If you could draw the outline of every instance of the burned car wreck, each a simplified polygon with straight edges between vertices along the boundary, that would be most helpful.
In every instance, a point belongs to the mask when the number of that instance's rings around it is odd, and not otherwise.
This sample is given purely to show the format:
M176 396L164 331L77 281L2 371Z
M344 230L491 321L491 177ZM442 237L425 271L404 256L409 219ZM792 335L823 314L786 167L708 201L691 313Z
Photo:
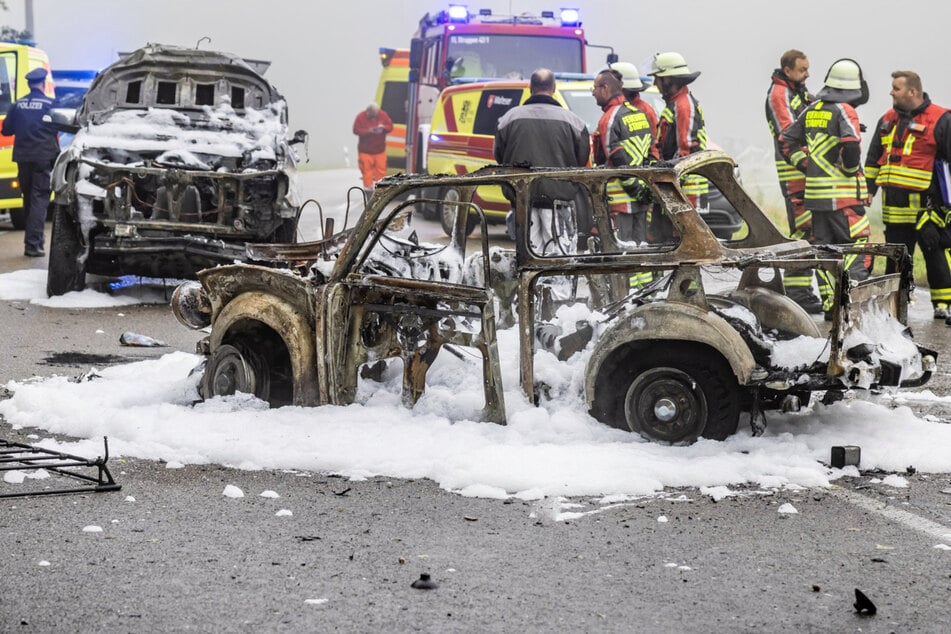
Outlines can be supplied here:
M51 179L55 194L47 292L54 295L84 288L86 273L194 279L197 270L242 259L246 242L295 242L299 208L296 178L296 156L290 144L307 140L303 130L287 140L287 103L262 75L269 63L242 59L231 54L151 44L124 56L95 77L79 110L54 109L48 116L53 127L77 133L72 143L57 159Z
M820 247L784 237L735 181L731 158L721 152L702 152L662 168L548 170L492 166L464 176L394 176L380 182L356 226L316 242L293 245L248 245L249 262L205 270L176 290L172 307L181 322L193 328L212 327L198 349L206 357L199 391L205 399L238 391L255 394L273 406L353 403L366 370L381 363L401 364L403 402L412 407L427 388L427 373L441 352L468 348L481 362L484 393L483 421L506 422L504 374L499 350L518 355L517 371L509 376L536 405L555 389L573 389L599 421L663 443L690 443L701 437L724 439L735 432L744 411L756 434L765 429L765 410L805 403L815 391L835 396L849 390L922 385L936 366L936 354L915 344L906 325L911 263L902 246ZM488 246L482 209L471 202L483 187L500 187L514 204L518 228L529 226L534 191L553 180L575 189L574 214L588 214L592 230L564 251L534 252L526 231L518 230L514 250ZM605 194L608 181L617 177L641 179L652 191L656 213L669 219L673 232L648 244L619 243L612 232ZM729 241L716 238L680 190L680 177L689 171L708 177L743 216L745 228ZM784 294L782 271L820 268L836 279L831 323L815 319ZM454 190L456 221L448 244L421 244L412 230L412 220L434 187ZM897 264L898 273L853 280L844 263L850 253ZM569 387L556 388L536 370L554 357L576 374ZM483 227L481 242L465 240L466 216L475 211Z

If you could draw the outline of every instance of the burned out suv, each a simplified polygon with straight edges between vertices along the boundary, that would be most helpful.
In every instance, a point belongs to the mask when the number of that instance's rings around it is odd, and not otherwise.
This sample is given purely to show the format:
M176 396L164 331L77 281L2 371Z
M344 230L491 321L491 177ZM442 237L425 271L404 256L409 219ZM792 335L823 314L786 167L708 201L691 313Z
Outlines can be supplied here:
M550 398L577 399L599 421L664 443L687 443L702 437L722 440L735 432L744 411L755 433L763 432L766 410L806 403L815 391L834 397L848 390L922 385L937 365L935 352L916 346L906 326L911 263L902 245L820 246L785 238L735 181L733 160L721 152L700 152L664 167L560 170L490 167L462 176L396 176L381 180L356 226L315 243L292 245L248 245L249 257L258 263L216 267L177 289L172 303L179 320L194 328L212 327L198 349L205 357L199 393L206 399L239 391L253 394L273 405L348 404L369 393L360 386L388 375L410 407L426 392L432 367L446 360L468 366L451 374L480 373L484 402L460 416L502 423L506 418L505 398L520 387L530 403ZM648 184L672 231L646 246L614 240L605 189L611 179L634 177ZM588 214L599 235L549 248L532 247L529 236L534 191L556 183L573 189L573 214ZM743 217L748 229L742 239L719 241L679 188L684 173L698 173L710 179ZM817 321L784 294L782 270L822 269L835 280L831 322ZM453 188L457 215L447 244L422 243L413 229L413 217L428 203L419 192ZM472 202L487 187L500 188L514 204L517 231L514 249L488 248L484 212ZM885 259L895 263L898 273L854 279L848 271L854 255L884 271ZM481 242L464 240L466 216L477 214L484 230ZM474 399L458 398L460 410Z
M127 274L171 278L194 278L196 271L243 257L246 242L295 242L299 208L296 179L296 156L290 145L307 139L302 130L288 141L286 100L262 76L269 63L242 59L233 54L152 44L123 56L94 79L79 110L52 110L49 118L55 127L77 133L73 142L59 157L53 169L54 208L47 290L50 296L84 288L86 273L114 276Z

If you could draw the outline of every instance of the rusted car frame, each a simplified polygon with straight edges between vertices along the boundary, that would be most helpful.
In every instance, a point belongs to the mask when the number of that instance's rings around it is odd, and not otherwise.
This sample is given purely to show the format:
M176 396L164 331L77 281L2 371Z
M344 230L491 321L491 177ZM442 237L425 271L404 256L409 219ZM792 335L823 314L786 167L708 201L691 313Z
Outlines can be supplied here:
M303 131L287 139L287 105L279 92L261 75L268 63L243 59L228 53L151 44L125 55L94 78L80 110L55 110L49 115L52 125L77 133L71 145L59 156L53 171L55 198L47 291L51 296L83 288L86 274L190 278L203 268L242 259L247 242L294 242L300 209L296 181L296 156L290 145L307 139Z
M485 394L484 420L505 422L496 328L514 299L518 330L520 385L525 394L537 404L546 389L535 376L540 324L548 320L544 289L568 279L572 294L560 303L584 303L599 314L598 333L578 348L584 350L584 397L593 415L604 422L663 442L690 442L701 436L722 439L735 432L740 412L748 410L755 432L764 428L763 410L816 391L923 384L934 370L936 353L916 346L903 331L891 349L870 343L861 329L886 326L895 332L903 330L911 281L909 260L902 246L818 247L783 236L735 181L732 160L721 152L704 152L658 168L551 170L493 167L462 176L395 176L381 182L353 230L312 244L249 246L248 253L257 263L220 267L199 273L200 286L181 286L174 302L179 319L195 328L211 323L211 334L201 349L209 356L201 384L204 398L245 390L277 404L353 403L361 367L396 356L403 361L403 401L411 406L425 390L426 372L440 351L466 345L481 352ZM545 182L569 183L578 190L574 214L591 214L588 241L567 253L535 253L526 233L538 186ZM652 190L656 212L670 219L674 238L636 246L615 241L605 195L607 181L618 178L639 177ZM747 231L736 240L718 240L681 192L679 181L689 171L711 179L743 216ZM784 295L781 270L824 269L837 281L829 331ZM455 226L448 245L419 244L414 236L399 241L389 234L433 202L419 196L436 188L454 191ZM513 204L518 228L514 250L488 249L483 213L472 201L479 187L500 187ZM853 281L843 263L848 253L894 261L899 272ZM798 336L821 345L817 359L790 367L774 360L775 349ZM484 225L477 253L466 253L465 221L473 211ZM716 290L708 278L710 271L725 272L726 290ZM634 289L630 281L642 273L654 281Z

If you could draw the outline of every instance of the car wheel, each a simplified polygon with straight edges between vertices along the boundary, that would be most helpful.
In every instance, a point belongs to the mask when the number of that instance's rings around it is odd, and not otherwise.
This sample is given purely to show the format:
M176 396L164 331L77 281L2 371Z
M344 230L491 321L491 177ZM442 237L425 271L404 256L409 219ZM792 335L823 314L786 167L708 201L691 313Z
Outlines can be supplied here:
M201 396L206 400L218 396L229 396L239 392L253 395L263 400L268 400L270 396L270 386L269 373L262 358L245 347L225 344L219 346L211 353L206 364L200 387Z
M740 392L732 370L723 358L710 351L687 345L673 345L645 350L632 347L624 353L609 367L602 367L596 403L594 414L604 422L616 427L636 432L649 439L669 443L692 443L700 436L721 441L735 433L739 422Z
M85 276L86 270L85 261L82 257L84 251L80 238L79 230L68 213L66 207L59 205L55 205L53 216L47 282L47 293L50 297L64 294L71 291L82 291L85 287Z
M450 188L440 189L438 198L442 201L439 206L439 219L442 227L446 234L451 236L453 231L458 205L460 199L460 195L457 189ZM469 213L466 217L465 236L471 235L475 227L478 223L478 218L475 214Z
M12 227L16 230L24 230L26 226L26 218L23 207L18 208L11 208L9 211Z

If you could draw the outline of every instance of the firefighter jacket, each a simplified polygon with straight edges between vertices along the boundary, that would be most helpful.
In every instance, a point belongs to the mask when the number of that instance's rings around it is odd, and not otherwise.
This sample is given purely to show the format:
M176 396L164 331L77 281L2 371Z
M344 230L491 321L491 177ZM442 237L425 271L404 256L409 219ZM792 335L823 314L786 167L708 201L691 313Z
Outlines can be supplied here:
M880 186L883 191L883 220L887 223L908 224L916 222L918 212L941 200L934 174L935 158L951 160L951 115L947 109L934 105L926 94L924 104L910 112L891 109L882 116L876 127L865 162L865 172L870 193L874 194Z
M17 163L31 162L36 163L51 163L59 154L58 136L55 130L43 123L42 119L52 106L53 100L45 95L39 88L33 88L27 96L15 102L3 123L0 134L15 137L13 147L12 160Z
M658 131L657 146L659 157L665 161L683 157L695 152L705 150L707 146L707 140L703 113L698 103L686 86L682 86L672 97L665 98L666 106L660 116ZM684 177L682 184L683 191L694 205L702 206L706 204L706 196L709 187L706 179L693 173Z
M656 142L658 131L658 117L653 107L646 100L641 97L640 93L634 93L633 97L627 100L631 105L642 112L646 115L650 124L651 137L656 143L652 148L652 154L656 160L659 157L657 153Z
M780 69L775 69L765 103L766 118L774 144L774 158L780 183L785 192L794 183L792 191L800 191L804 185L803 175L781 155L782 132L791 125L812 101L803 83L791 81Z
M393 130L393 123L390 117L381 109L376 118L370 118L365 110L359 113L353 122L353 133L358 136L358 153L365 154L380 154L386 151L386 135Z
M650 122L646 114L627 102L622 95L617 95L602 107L603 112L593 137L594 162L598 165L607 165L615 167L634 166L643 166L654 159L653 140L651 133ZM608 199L610 204L626 203L640 200L647 192L633 178L628 180L614 179L607 184Z
M670 99L666 100L666 106L660 117L657 142L658 153L661 159L669 160L686 156L692 153L706 149L707 141L703 114L698 102L684 85Z
M860 143L860 124L855 108L846 103L826 102L820 93L820 99L809 106L783 133L782 155L801 172L805 174L806 182L804 196L805 208L811 211L830 211L863 205L867 195L866 183L861 168Z

